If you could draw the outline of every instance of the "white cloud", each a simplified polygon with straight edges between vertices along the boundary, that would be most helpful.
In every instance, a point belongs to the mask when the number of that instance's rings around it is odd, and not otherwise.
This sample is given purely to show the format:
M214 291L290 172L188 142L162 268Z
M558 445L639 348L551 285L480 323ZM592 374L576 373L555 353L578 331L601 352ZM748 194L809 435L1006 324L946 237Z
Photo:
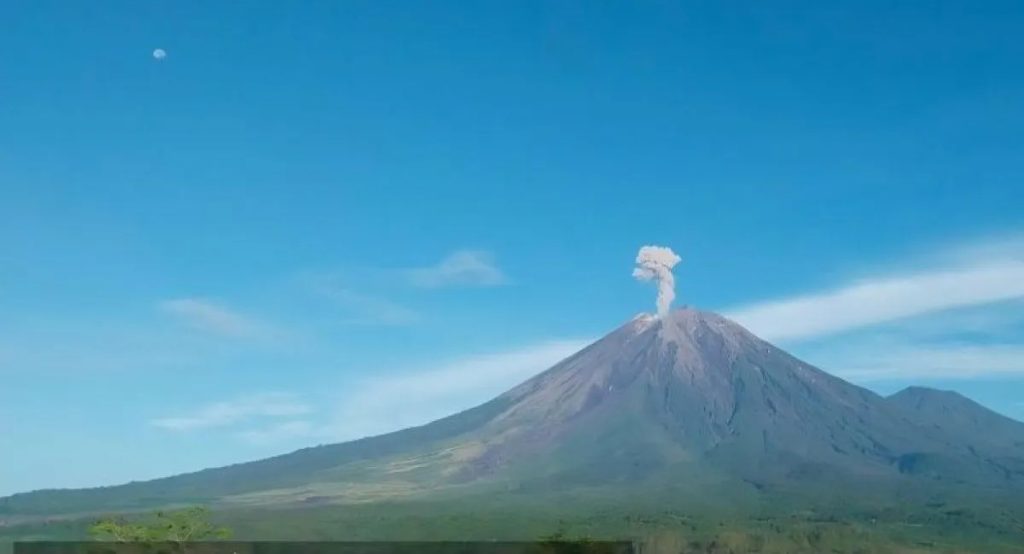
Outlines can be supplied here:
M829 291L763 302L725 311L726 316L740 323L767 340L798 340L841 332L931 312L991 303L1024 297L1024 261L1007 259L989 261L975 260L964 266L876 277L848 284Z
M893 380L966 379L982 377L1024 377L1024 346L1019 341L1024 335L1024 302L1014 300L999 303L930 313L874 326L859 331L802 342L794 347L794 352L808 361L842 377L859 382Z
M293 395L285 393L263 393L210 404L184 415L152 420L151 424L164 429L176 431L184 431L209 428L227 427L261 418L283 418L309 414L312 410L308 405L300 401Z
M915 378L970 378L979 376L1024 374L1024 346L1015 343L1022 337L1020 324L1024 317L1024 244L1019 234L978 242L957 244L907 262L912 267L855 280L830 290L764 301L723 311L728 316L767 340L788 342L807 360L846 378L861 381Z
M239 338L248 338L265 335L270 330L266 325L254 319L204 299L194 298L183 298L164 301L159 304L160 310L177 318L197 329L220 335Z
M153 420L150 424L172 431L228 429L231 435L252 445L263 446L304 439L331 441L348 440L385 433L427 423L475 406L493 398L584 348L592 340L550 340L507 351L469 356L418 369L366 377L342 388L342 394L332 400L330 411L322 413L291 394L273 393L254 395L207 405L187 414Z
M414 371L369 377L354 384L338 402L339 409L332 424L332 434L335 439L344 440L379 434L429 422L475 406L500 394L573 354L589 344L591 340L556 340L543 342L503 352L470 356Z
M313 286L317 293L333 302L340 307L351 312L351 317L341 322L350 325L374 325L395 326L408 325L418 322L422 316L414 310L390 300L357 292L353 290L327 283L317 283Z
M449 286L496 286L506 284L507 279L503 272L496 266L492 255L488 252L473 250L459 250L448 255L435 265L407 270L409 281L415 286L426 288L437 288Z
M262 427L238 432L237 436L246 442L255 445L269 445L299 439L323 436L323 429L306 420L289 420L272 424Z
M830 370L841 377L862 382L902 379L967 379L985 376L1024 376L1024 346L1013 344L919 344L913 343L901 344L891 343L882 345L864 345L854 348L837 348L822 357Z

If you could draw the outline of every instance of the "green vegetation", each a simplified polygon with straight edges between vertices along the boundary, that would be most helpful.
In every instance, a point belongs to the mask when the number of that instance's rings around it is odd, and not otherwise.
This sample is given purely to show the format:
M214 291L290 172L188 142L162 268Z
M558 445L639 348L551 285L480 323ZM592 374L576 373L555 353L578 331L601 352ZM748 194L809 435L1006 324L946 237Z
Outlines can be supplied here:
M198 540L223 537L218 530L231 527L237 540L341 541L492 541L546 540L551 552L574 552L589 541L635 540L642 554L681 553L924 553L1024 553L1024 522L1015 497L959 495L954 491L924 498L897 491L878 491L858 497L830 495L820 490L819 495L773 492L758 502L737 502L738 496L727 488L689 491L664 485L649 484L632 488L577 490L572 494L514 493L453 498L370 502L358 504L317 504L287 508L214 506L212 514L201 509L172 511L152 516L142 514L96 523L94 519L75 518L41 520L0 528L0 540L82 540L89 537L122 540L133 535L171 542L186 533Z
M214 525L209 520L209 510L204 507L192 507L186 509L158 512L150 519L138 521L131 521L121 518L100 520L89 528L89 534L97 540L115 542L167 542L181 545L188 542L216 540L231 538L231 529Z
M765 554L836 553L1009 553L1024 552L1024 528L1019 521L1000 517L997 510L948 506L922 511L883 511L858 514L787 510L781 505L776 515L710 513L675 510L626 512L597 506L588 514L533 505L473 507L429 503L325 507L313 509L259 510L217 513L218 519L236 530L237 538L249 540L350 541L375 540L409 541L414 540L543 540L553 552L580 552L591 540L635 540L640 554L745 553L757 552ZM63 520L24 528L20 531L36 539L84 539L90 528L82 522ZM129 521L120 525L136 525Z
M0 540L81 540L91 537L126 541L133 537L172 541L186 534L198 540L223 537L218 530L229 526L238 540L331 541L502 541L547 540L550 551L573 552L588 541L635 540L643 554L718 553L914 553L933 552L1024 553L1024 515L1015 494L951 486L873 488L864 483L855 495L850 484L838 483L828 491L816 486L805 489L774 489L753 493L753 488L739 489L733 481L691 487L660 480L649 480L547 493L534 489L496 494L491 490L439 498L435 496L355 503L335 504L321 500L282 507L267 504L213 505L213 513L201 509L168 511L151 517L141 512L99 522L85 516L34 519L0 528Z

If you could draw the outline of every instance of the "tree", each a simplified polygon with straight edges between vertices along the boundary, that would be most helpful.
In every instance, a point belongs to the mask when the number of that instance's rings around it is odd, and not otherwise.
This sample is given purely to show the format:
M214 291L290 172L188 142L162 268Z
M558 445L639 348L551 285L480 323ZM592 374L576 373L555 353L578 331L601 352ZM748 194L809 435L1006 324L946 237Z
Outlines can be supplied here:
M89 528L89 534L97 540L103 541L120 542L143 542L148 540L149 532L148 528L144 525L128 523L121 519L108 519L97 522Z
M201 505L180 510L157 512L149 521L129 522L122 519L109 519L99 521L89 528L90 535L99 540L118 542L170 542L181 546L188 542L231 538L231 530L225 527L218 527L209 521L209 510Z

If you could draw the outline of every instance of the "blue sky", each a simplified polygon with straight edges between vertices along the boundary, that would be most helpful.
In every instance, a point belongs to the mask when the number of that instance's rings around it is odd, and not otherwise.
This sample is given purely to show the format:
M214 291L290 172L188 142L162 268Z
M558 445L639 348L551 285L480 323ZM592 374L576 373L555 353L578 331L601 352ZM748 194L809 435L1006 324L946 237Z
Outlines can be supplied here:
M36 488L111 484L234 462L416 424L487 399L653 305L653 288L630 277L638 246L663 243L679 253L677 302L724 312L809 361L885 394L912 382L956 389L1010 416L1024 418L1024 41L1024 5L1008 2L857 2L845 7L818 3L560 2L249 2L81 2L17 1L0 4L0 450L0 494Z

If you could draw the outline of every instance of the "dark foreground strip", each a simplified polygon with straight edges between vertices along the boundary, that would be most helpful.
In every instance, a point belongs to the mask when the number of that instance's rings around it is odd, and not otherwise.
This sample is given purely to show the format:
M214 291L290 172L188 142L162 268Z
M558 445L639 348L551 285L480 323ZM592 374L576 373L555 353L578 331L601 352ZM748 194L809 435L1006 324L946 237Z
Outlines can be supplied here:
M276 542L238 542L230 541L175 543L62 542L19 542L14 544L14 554L633 554L633 546L627 542L566 541L522 542Z

